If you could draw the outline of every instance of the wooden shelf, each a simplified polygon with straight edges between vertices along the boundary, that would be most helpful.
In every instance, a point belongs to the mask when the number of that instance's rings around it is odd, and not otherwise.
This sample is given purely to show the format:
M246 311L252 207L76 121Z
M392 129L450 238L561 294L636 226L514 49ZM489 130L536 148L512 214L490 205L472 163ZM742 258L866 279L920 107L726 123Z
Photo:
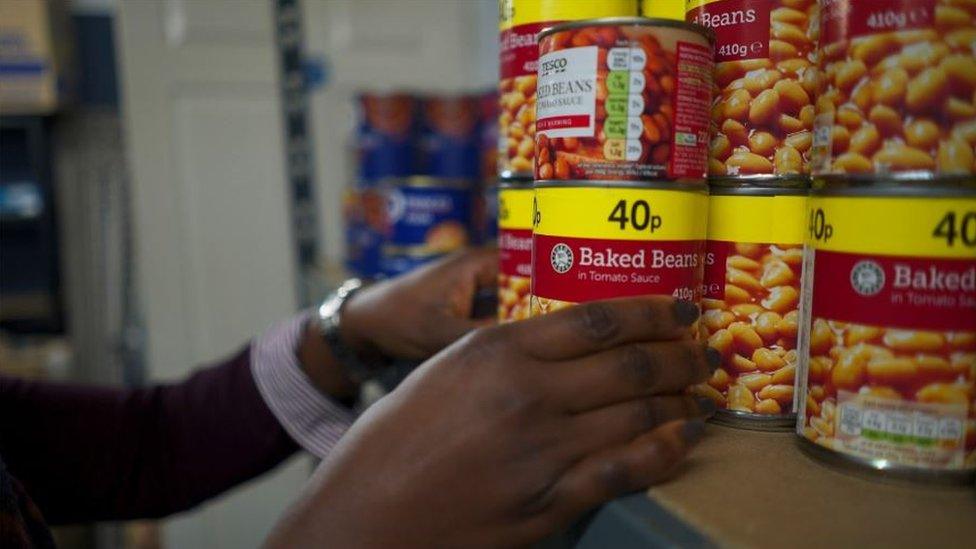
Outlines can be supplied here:
M763 433L710 425L706 436L678 477L639 496L624 498L606 506L597 514L581 538L579 547L694 546L710 545L764 548L849 547L976 547L976 491L971 487L940 487L879 480L832 468L802 453L793 433Z

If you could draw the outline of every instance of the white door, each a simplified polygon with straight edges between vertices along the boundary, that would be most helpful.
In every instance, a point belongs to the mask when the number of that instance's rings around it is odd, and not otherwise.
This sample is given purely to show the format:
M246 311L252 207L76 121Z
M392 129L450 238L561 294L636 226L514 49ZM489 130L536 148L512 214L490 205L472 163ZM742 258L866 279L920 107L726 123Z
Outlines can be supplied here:
M181 378L195 365L229 355L272 322L295 312L294 271L288 228L280 110L271 5L268 0L141 0L118 2L118 34L126 135L132 171L138 278L146 322L149 373L152 380ZM303 458L202 508L166 522L162 535L167 547L256 547L306 478L310 464Z

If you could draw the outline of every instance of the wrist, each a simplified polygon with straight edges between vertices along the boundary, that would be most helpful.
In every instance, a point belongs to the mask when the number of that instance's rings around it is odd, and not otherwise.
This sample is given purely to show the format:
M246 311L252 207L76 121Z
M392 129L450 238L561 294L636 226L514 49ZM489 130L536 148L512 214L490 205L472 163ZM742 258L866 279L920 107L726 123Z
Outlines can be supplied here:
M338 400L345 400L354 398L358 393L359 385L338 360L323 337L319 325L314 318L304 324L297 352L300 367L315 387L321 392Z
M365 303L366 297L363 292L356 292L350 296L339 313L340 339L348 348L361 356L372 353L376 346L370 336L368 308Z

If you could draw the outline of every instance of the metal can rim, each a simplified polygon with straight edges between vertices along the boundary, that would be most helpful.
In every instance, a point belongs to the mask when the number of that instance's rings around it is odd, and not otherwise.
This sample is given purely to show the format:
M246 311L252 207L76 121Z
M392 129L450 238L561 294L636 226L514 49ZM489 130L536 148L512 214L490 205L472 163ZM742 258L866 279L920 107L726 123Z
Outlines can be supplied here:
M518 180L527 179L531 180L534 176L533 171L518 171L510 169L502 169L498 175L500 180L504 179L505 180L511 179Z
M976 469L960 469L956 470L938 469L928 469L903 465L891 465L885 460L877 460L877 465L872 460L826 448L797 433L798 445L803 452L815 460L864 478L931 484L943 486L970 489L976 479Z
M760 186L745 186L741 187L710 187L709 192L710 196L755 196L760 197L791 196L808 197L810 194L809 188L773 187Z
M707 183L685 183L676 181L616 180L589 180L572 179L568 180L536 180L532 186L537 189L544 188L625 188L636 189L686 191L690 192L707 193L708 189Z
M725 426L749 430L769 432L793 432L796 424L796 413L793 412L773 415L765 415L726 409L719 409L711 419L713 423Z
M887 196L900 197L965 196L976 196L976 175L922 179L885 176L865 176L857 177L841 176L813 177L810 194L820 196Z
M545 37L561 31L592 26L622 26L627 25L666 28L676 28L694 32L702 36L713 46L717 40L714 30L698 24L674 19L660 18L651 18L639 16L622 16L620 17L607 17L564 22L545 29L538 34L537 41L541 41Z
M811 185L811 177L802 174L788 175L755 174L757 175L739 176L710 176L707 180L710 188L734 188L750 186L769 188L780 188L809 189Z
M534 180L530 177L519 177L517 178L499 178L497 182L497 188L502 189L510 189L533 188Z
M426 176L412 175L414 176L392 177L382 178L376 181L376 185L383 186L425 188L473 188L475 182L471 180L460 178L441 178L430 176Z

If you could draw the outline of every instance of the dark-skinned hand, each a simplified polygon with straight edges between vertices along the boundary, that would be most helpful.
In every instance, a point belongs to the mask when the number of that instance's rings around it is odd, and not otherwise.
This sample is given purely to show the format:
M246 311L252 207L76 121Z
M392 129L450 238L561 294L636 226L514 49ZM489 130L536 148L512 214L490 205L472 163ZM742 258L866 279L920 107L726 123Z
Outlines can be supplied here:
M719 363L719 356L687 335L699 312L694 305L664 297L645 297L589 303L530 320L475 330L426 362L401 385L360 418L321 465L301 497L278 525L268 541L268 547L500 547L525 545L566 527L583 513L617 496L646 488L669 477L703 434L702 417L714 412L714 404L684 395L688 386L706 380Z

